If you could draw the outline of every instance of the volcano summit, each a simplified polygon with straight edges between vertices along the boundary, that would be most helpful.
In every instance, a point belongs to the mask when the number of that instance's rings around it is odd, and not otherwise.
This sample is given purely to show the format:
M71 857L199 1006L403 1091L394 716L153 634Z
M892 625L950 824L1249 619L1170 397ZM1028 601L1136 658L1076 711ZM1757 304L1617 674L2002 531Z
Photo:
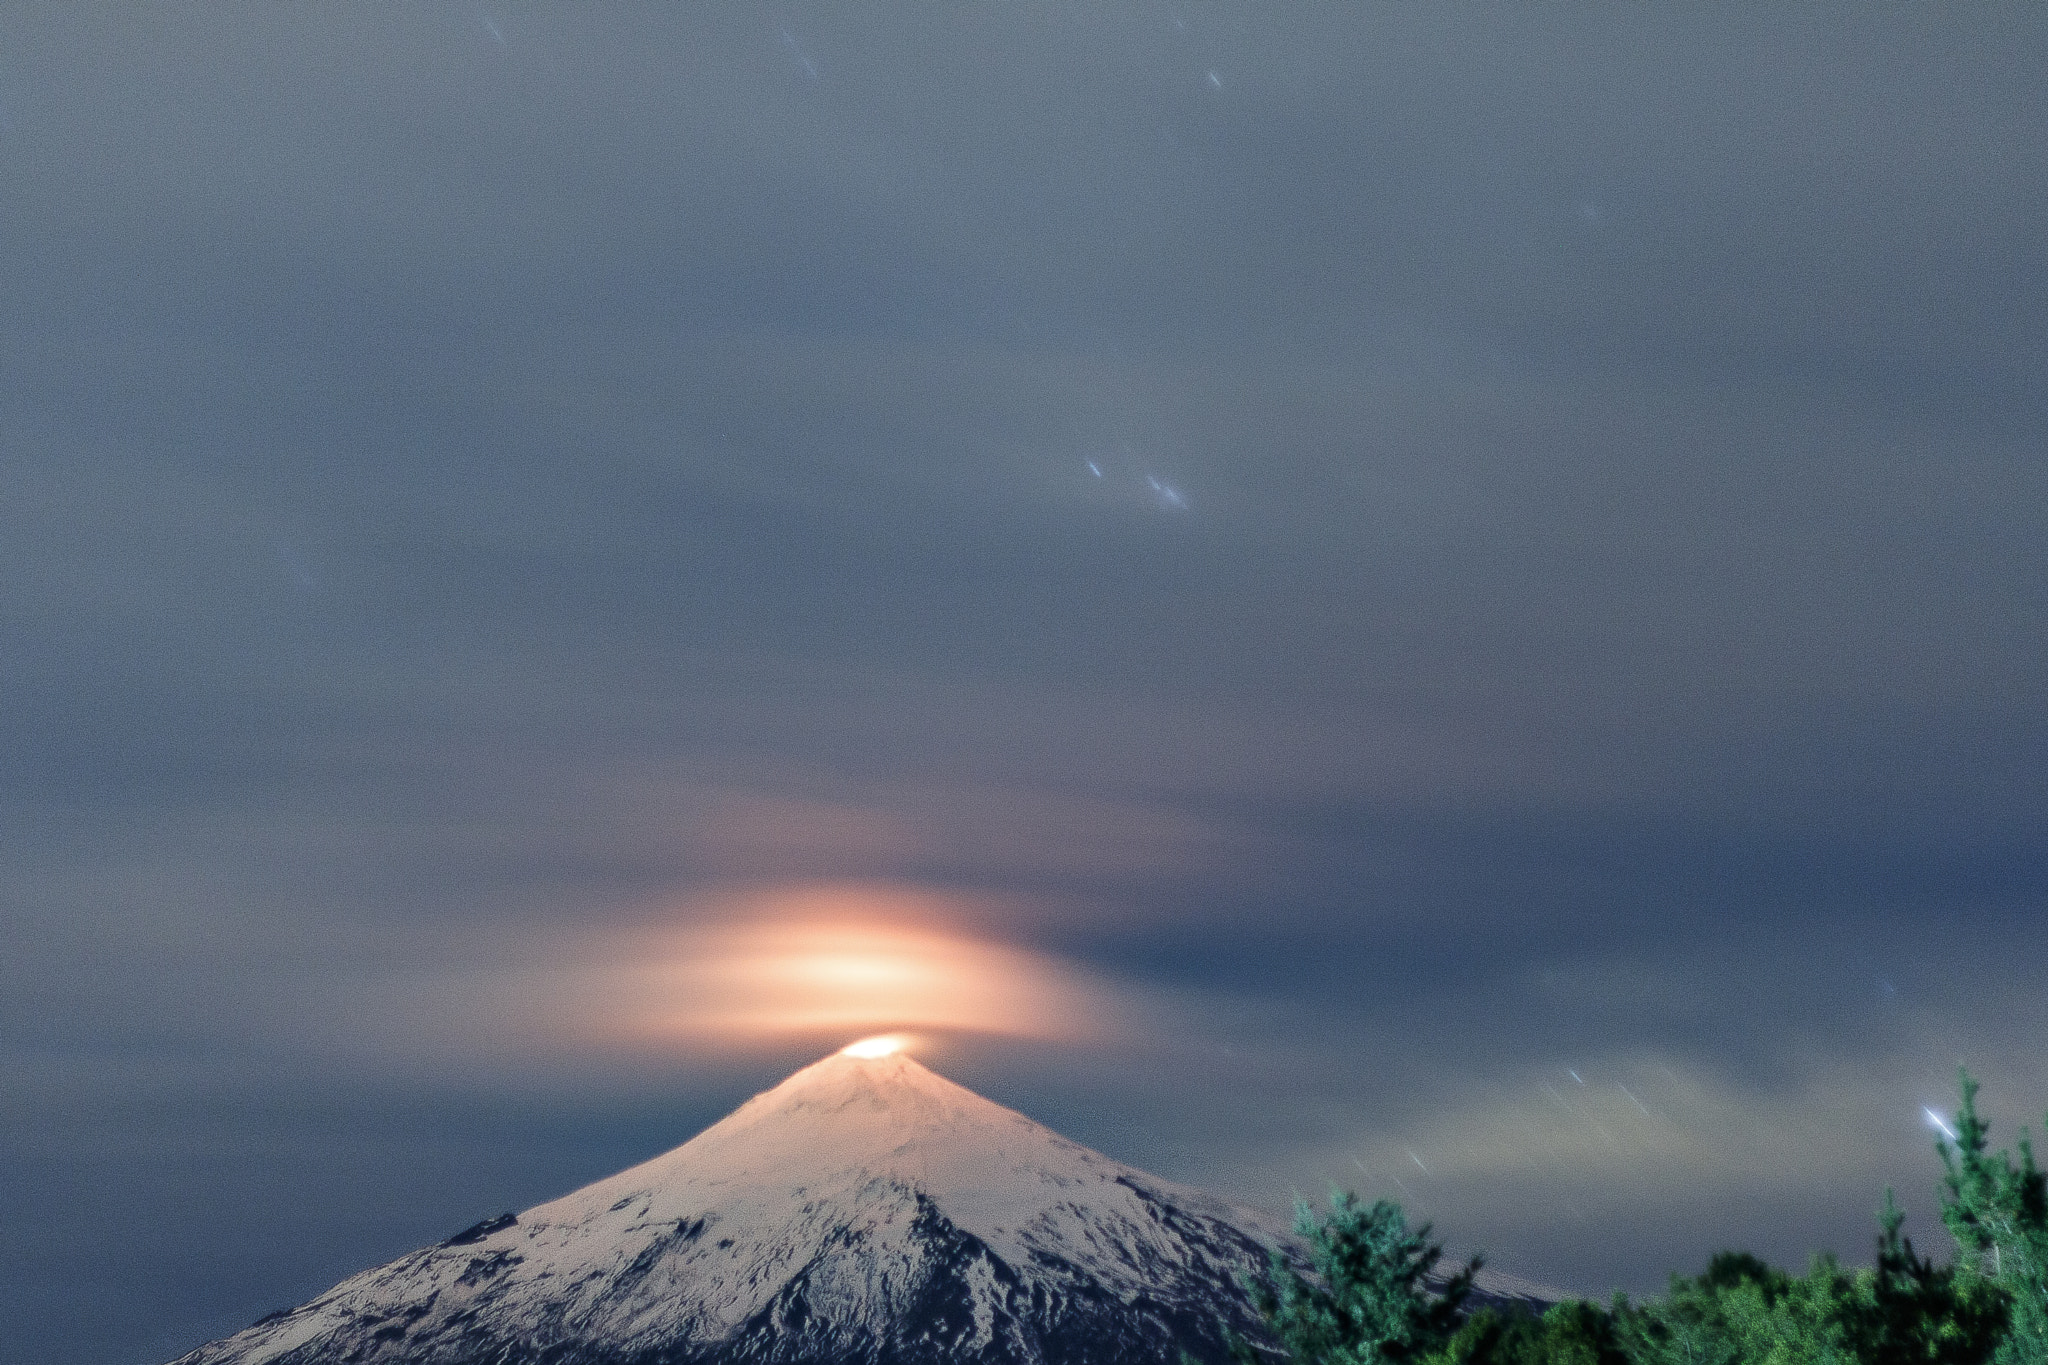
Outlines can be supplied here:
M733 1365L1079 1365L1225 1358L1220 1322L1257 1335L1258 1325L1235 1276L1264 1265L1264 1247L1286 1239L1285 1230L1258 1214L1124 1166L938 1076L907 1056L838 1053L800 1071L676 1149L554 1201L499 1218L349 1279L316 1299L182 1357L175 1365Z

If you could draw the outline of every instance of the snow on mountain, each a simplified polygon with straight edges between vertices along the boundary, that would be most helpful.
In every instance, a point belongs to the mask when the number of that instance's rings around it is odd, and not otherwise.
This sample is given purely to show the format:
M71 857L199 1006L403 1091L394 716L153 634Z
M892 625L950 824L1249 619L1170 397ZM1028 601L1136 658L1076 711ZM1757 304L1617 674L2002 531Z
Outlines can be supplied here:
M347 1280L315 1300L185 1355L175 1365L740 1365L1010 1365L1174 1362L1183 1348L1205 1361L1225 1359L1218 1317L1257 1331L1235 1275L1264 1264L1264 1249L1287 1234L1263 1216L1117 1163L944 1079L902 1053L870 1058L840 1053L804 1069L675 1150L551 1202L495 1220Z

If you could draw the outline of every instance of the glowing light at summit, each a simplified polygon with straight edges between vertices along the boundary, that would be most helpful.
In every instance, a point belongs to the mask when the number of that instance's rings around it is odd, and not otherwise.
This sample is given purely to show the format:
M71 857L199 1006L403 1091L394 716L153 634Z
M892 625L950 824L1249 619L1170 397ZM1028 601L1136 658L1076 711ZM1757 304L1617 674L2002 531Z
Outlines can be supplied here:
M1071 1039L1099 1034L1105 1028L1105 985L1070 964L1029 950L981 939L954 925L968 918L962 905L934 893L897 887L825 886L753 893L730 903L707 925L663 933L642 944L635 961L602 988L611 1013L629 1033L710 1042L835 1033L862 1039L845 1050L852 1056L880 1056L910 1042L909 1033L865 1034L880 1030L941 1030Z
M862 1039L841 1049L841 1054L862 1059L878 1059L906 1050L910 1040L902 1034L891 1034Z

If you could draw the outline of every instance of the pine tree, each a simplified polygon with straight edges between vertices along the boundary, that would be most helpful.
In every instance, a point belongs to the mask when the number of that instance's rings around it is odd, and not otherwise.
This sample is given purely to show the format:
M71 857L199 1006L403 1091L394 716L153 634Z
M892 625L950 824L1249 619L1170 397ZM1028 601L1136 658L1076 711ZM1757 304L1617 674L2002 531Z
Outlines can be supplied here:
M2010 1300L2003 1290L1975 1279L1954 1265L1939 1267L1915 1254L1911 1241L1900 1234L1904 1218L1888 1188L1880 1218L1876 1264L1869 1277L1864 1356L1878 1365L1977 1365L1992 1359L2007 1335Z
M2048 1177L2037 1167L2027 1132L2021 1131L2018 1162L2005 1149L1987 1156L1989 1126L1976 1112L1977 1081L1964 1069L1959 1074L1961 1105L1955 1117L1954 1142L1937 1138L1936 1148L1944 1165L1943 1219L1962 1251L1959 1263L1965 1274L1985 1279L2011 1297L2011 1327L1995 1358L1998 1365L2048 1365Z
M1308 1244L1310 1274L1305 1276L1277 1252L1272 1252L1266 1276L1248 1283L1251 1296L1291 1365L1381 1365L1418 1360L1444 1347L1457 1327L1480 1257L1450 1278L1440 1294L1431 1292L1426 1279L1442 1257L1442 1246L1429 1243L1429 1225L1410 1230L1399 1204L1381 1200L1366 1208L1350 1192L1332 1191L1328 1218L1318 1219L1306 1201L1297 1202L1295 1230ZM1242 1365L1271 1365L1271 1359L1246 1342L1233 1338L1231 1349Z

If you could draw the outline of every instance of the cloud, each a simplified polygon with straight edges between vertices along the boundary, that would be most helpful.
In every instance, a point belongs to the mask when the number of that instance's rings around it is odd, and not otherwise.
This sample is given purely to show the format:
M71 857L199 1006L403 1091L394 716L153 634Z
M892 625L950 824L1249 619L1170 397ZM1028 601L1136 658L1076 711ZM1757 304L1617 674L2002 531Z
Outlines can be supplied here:
M12 15L0 72L10 184L0 498L1 1057L47 1060L84 1132L137 1066L205 1110L222 1076L247 1081L236 1123L357 1078L362 1115L424 1077L442 1123L481 1086L526 1097L599 1074L692 1120L854 1031L922 1024L990 1089L1141 1164L1262 1193L1417 1154L1462 1191L1461 1226L1526 1228L1529 1262L1699 1244L1725 1207L1794 1245L1864 1219L1874 1150L1846 1137L1834 1177L1809 1159L1842 1115L1917 1117L1962 1054L2022 1094L2028 1059L1982 1047L2038 988L2048 762L2040 650L2042 234L2038 46L1934 10L1721 13L989 6L791 19L717 4L531 12L497 39L471 5L342 10L44 7ZM78 1322L69 1269L0 1306L14 1354L58 1363L143 1356L128 1344L52 1342ZM245 1233L175 1209L146 1228L109 1195L106 1225L149 1266L192 1265ZM299 1242L370 1260L349 1190ZM15 1219L6 1251L33 1267L50 1218ZM222 1309L233 1326L288 1295L266 1280ZM78 1191L145 1167L78 1158ZM376 1139L392 1168L418 1157L397 1119ZM536 1164L536 1198L570 1184L561 1152ZM289 1220L318 1202L274 1164ZM124 1133L157 1141L153 1094Z
M886 1029L955 1037L992 1036L1099 1047L1114 1045L1136 1029L1135 992L1114 978L1056 956L980 935L975 927L1017 918L992 898L894 883L788 883L702 890L638 908L630 924L593 925L570 933L539 923L512 930L519 941L501 943L491 961L464 966L453 938L438 963L296 978L297 1018L282 1022L284 1050L347 1059L387 1072L432 1074L481 1067L494 1073L544 1075L567 1066L623 1074L648 1066L701 1066L734 1057L828 1049Z
M1055 957L970 936L947 922L993 918L989 906L972 906L967 897L898 886L824 885L764 888L710 901L711 924L638 938L625 961L611 967L605 991L613 1020L594 1030L694 1047L737 1039L903 1028L1000 1034L1040 1039L1104 1041L1111 1028L1109 983Z

